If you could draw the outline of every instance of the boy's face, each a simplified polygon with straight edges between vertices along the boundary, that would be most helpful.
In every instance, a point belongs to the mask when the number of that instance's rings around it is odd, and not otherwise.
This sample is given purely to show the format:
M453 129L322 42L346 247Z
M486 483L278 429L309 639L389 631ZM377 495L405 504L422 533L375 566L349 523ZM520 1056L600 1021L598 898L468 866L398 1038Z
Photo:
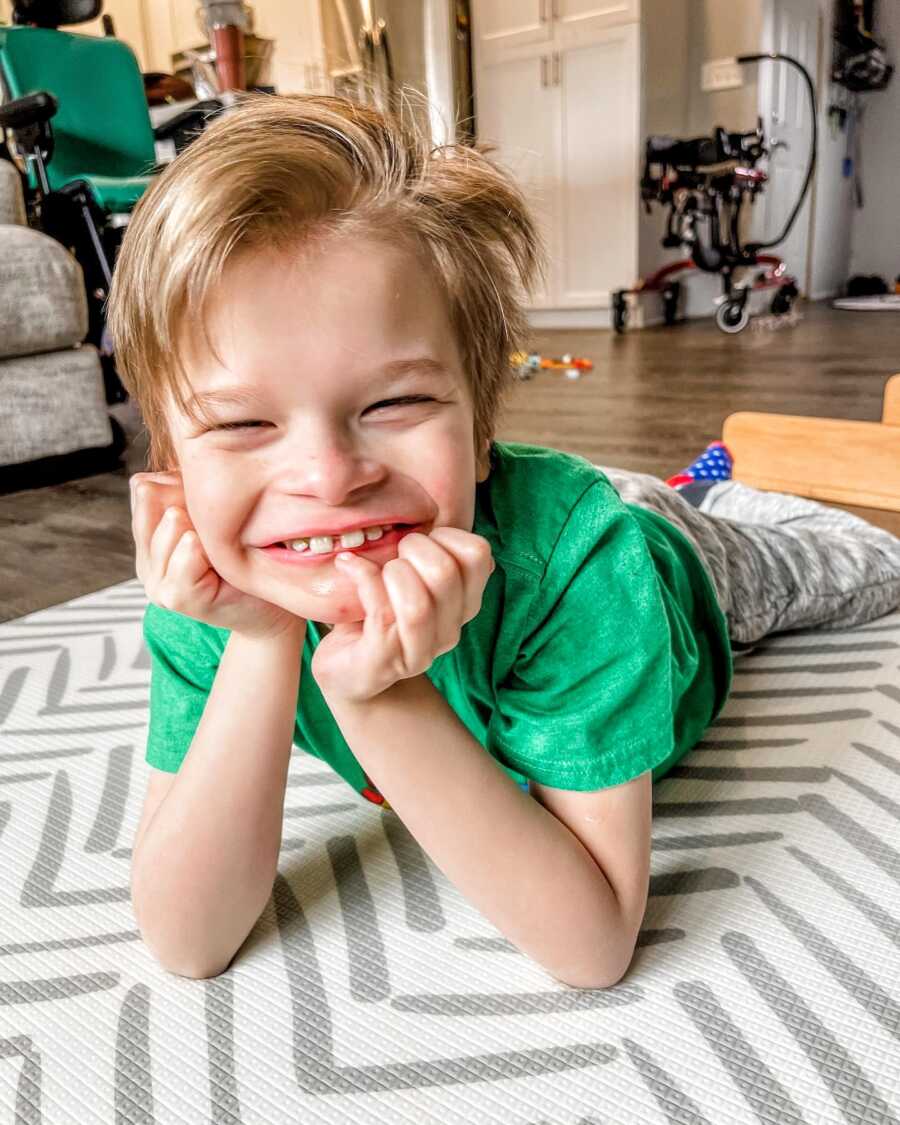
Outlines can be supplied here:
M233 258L209 305L209 334L220 360L205 351L200 325L184 340L184 361L194 395L241 391L243 401L209 403L215 430L192 421L170 400L168 417L189 514L213 567L229 584L305 618L325 623L354 622L365 617L352 582L332 564L340 540L325 554L269 546L277 542L393 523L411 525L367 541L365 556L382 566L397 555L398 539L413 529L426 533L438 525L472 531L476 480L487 479L486 452L475 458L472 403L445 305L430 272L411 252L370 240L332 239L316 248L305 247L292 252L252 251ZM411 395L422 401L385 403Z

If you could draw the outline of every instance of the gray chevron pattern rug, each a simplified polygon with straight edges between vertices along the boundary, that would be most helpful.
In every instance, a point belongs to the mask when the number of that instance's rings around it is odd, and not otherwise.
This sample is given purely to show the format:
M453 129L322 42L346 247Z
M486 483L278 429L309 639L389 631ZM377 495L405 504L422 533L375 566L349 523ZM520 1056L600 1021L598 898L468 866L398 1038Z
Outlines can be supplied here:
M559 985L515 950L460 897L392 813L371 806L299 748L291 764L279 874L265 911L226 974L204 982L178 978L159 968L141 942L128 897L130 850L144 795L149 662L140 631L145 595L134 580L0 626L0 1122L4 1125L369 1123L539 1125L900 1122L900 613L847 633L803 633L772 639L738 661L733 698L705 739L656 790L651 895L638 950L626 979L607 991L582 991Z

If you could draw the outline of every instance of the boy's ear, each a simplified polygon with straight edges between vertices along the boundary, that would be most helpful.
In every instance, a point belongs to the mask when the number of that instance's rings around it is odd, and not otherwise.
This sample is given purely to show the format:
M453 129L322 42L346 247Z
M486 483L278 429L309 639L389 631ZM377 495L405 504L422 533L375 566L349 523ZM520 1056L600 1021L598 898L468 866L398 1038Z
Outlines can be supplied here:
M487 480L490 474L490 446L491 444L490 439L486 439L483 445L481 453L477 460L476 482L481 483Z

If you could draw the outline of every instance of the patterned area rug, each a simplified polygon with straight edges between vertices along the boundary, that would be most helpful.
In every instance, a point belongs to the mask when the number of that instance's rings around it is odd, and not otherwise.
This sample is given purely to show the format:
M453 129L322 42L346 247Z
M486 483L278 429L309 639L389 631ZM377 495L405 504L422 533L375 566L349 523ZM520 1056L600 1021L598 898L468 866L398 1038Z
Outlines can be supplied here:
M560 986L516 951L468 905L419 848L394 813L375 809L299 748L291 763L279 873L266 909L226 974L204 982L178 978L159 968L141 942L128 898L130 847L143 800L149 664L141 633L144 592L133 580L0 626L0 1121L56 1125L106 1123L326 1123L555 1124L900 1122L900 613L851 632L794 634L771 640L738 661L733 698L704 741L656 789L651 895L638 950L626 979L610 991L583 991Z

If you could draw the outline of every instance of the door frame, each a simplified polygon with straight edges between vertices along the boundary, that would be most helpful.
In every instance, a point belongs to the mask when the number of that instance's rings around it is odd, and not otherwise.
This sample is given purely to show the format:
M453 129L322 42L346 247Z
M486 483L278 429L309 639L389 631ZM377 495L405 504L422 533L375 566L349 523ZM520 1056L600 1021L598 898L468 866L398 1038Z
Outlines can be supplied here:
M803 276L798 278L802 294L808 298L812 292L813 272L813 258L815 251L815 225L817 186L820 168L818 161L809 186L809 203L806 226L806 250ZM821 0L808 0L816 11L816 63L812 75L815 86L816 100L816 124L820 137L822 133L822 114L823 64L826 52L823 38L824 26L824 15ZM771 131L771 118L767 115L772 102L772 83L775 67L784 63L771 63L763 69L758 67L757 97L758 113L762 117L767 137ZM775 50L774 39L775 15L780 0L764 0L763 7L760 51L766 52Z

